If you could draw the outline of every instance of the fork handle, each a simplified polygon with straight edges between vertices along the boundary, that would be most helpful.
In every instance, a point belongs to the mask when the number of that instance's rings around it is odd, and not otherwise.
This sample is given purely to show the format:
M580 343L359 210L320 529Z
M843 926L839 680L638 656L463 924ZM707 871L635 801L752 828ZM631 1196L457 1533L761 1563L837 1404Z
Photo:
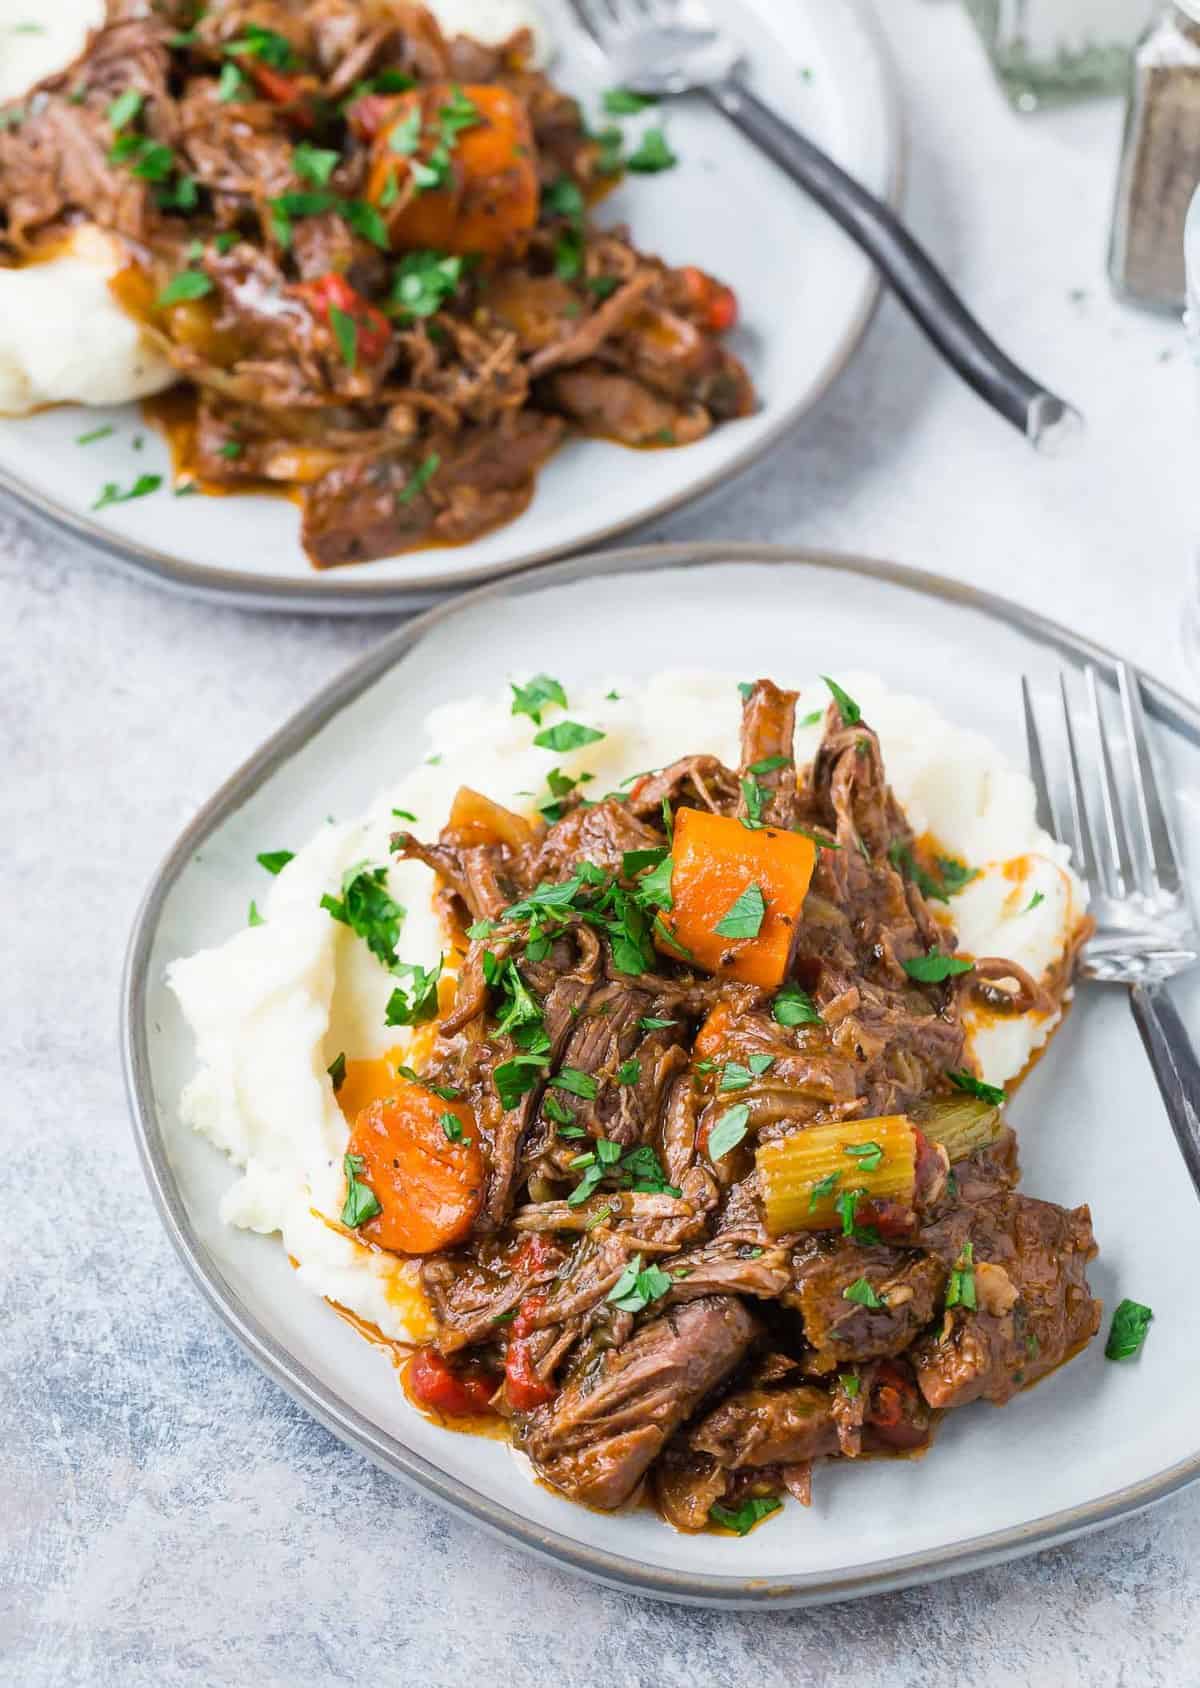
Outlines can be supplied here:
M1200 1190L1200 1064L1185 1027L1163 983L1131 986L1131 1003L1133 1014L1155 1074L1179 1148L1198 1194Z
M973 390L1036 445L1051 450L1061 446L1083 426L1080 414L1018 367L982 329L942 273L888 205L876 198L819 148L754 95L736 76L730 76L704 89L717 106L816 201L874 261L883 277L939 352Z

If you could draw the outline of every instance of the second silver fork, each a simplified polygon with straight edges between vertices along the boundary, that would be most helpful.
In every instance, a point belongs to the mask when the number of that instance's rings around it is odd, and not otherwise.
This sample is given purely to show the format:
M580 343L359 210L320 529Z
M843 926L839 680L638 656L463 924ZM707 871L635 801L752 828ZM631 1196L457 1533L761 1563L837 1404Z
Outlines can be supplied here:
M1125 663L1117 664L1116 680L1124 746L1115 755L1096 669L1089 664L1084 671L1089 707L1085 715L1073 708L1065 675L1058 676L1067 799L1065 818L1056 815L1037 716L1028 679L1021 679L1029 761L1040 825L1069 846L1076 869L1088 887L1097 932L1084 952L1081 973L1099 982L1124 985L1185 1163L1200 1195L1200 1065L1183 1022L1166 989L1165 982L1200 962L1200 939L1189 904L1151 747L1140 679ZM1082 747L1089 742L1094 750L1092 788L1099 802L1090 801Z

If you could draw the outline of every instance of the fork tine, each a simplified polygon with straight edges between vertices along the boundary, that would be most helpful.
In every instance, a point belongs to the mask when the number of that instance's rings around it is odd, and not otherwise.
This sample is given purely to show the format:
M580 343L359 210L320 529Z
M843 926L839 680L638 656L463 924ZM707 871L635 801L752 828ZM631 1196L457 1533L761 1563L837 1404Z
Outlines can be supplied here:
M1121 661L1117 666L1118 683L1129 744L1137 806L1151 889L1172 893L1180 893L1181 883L1177 860L1161 799L1150 746L1139 676Z
M1094 894L1098 886L1096 856L1072 722L1065 674L1060 671L1059 679L1069 770L1069 794L1073 836L1072 849L1080 874Z
M608 0L570 0L583 25L601 47L607 47L616 31L616 25Z
M1036 800L1036 818L1040 827L1052 836L1057 836L1056 828L1041 746L1028 678L1022 675L1021 684L1030 776L1034 785Z
M1108 850L1102 865L1107 890L1114 898L1123 899L1132 888L1134 872L1129 838L1114 779L1111 755L1101 702L1096 670L1092 664L1088 664L1085 671L1095 735L1098 746L1098 763L1105 832Z

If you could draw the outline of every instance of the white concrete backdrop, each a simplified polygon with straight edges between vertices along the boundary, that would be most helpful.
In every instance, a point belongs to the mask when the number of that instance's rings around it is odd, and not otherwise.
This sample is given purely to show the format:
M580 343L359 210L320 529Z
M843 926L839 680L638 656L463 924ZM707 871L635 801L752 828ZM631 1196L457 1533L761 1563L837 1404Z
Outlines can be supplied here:
M286 620L210 609L160 593L45 535L0 509L0 680L5 776L0 787L6 951L0 993L6 1088L0 1243L0 1681L21 1688L388 1683L545 1685L846 1684L869 1688L985 1683L1200 1684L1200 1490L1084 1543L933 1588L791 1616L727 1615L660 1607L602 1591L497 1547L348 1453L254 1370L199 1302L158 1229L133 1154L115 1052L116 990L123 944L142 886L172 837L219 781L313 690L386 630L379 622ZM1178 326L1115 306L1102 264L1121 117L1115 103L1020 120L1000 100L961 12L950 0L877 0L900 69L911 132L907 213L1003 343L1088 413L1088 443L1071 462L1040 462L943 370L899 311L886 302L851 370L779 451L724 497L660 525L646 537L785 539L888 555L1006 592L1107 642L1195 694L1179 637L1197 527L1188 490L1197 483L1191 370Z

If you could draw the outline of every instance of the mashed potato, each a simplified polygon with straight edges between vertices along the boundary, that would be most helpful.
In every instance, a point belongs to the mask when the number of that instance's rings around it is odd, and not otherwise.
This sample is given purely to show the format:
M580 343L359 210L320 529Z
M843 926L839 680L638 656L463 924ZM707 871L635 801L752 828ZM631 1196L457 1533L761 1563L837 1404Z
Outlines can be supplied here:
M176 379L175 371L136 322L119 307L107 283L124 261L117 243L93 227L76 231L67 253L17 271L0 269L0 414L23 415L53 403L105 405L127 402L165 389Z
M326 1069L341 1052L356 1062L378 1058L416 1034L385 1027L385 1004L396 982L357 936L318 907L323 893L339 894L344 872L362 863L385 864L397 809L413 814L422 837L437 836L459 784L470 784L500 802L528 811L555 763L570 775L591 772L601 793L636 773L704 748L737 765L739 714L734 676L676 671L637 686L618 677L585 691L568 686L571 718L601 728L604 738L564 758L535 747L529 719L511 716L509 695L465 698L432 711L426 760L378 798L360 821L324 827L258 896L265 922L170 968L169 979L196 1038L197 1072L181 1099L182 1120L205 1135L242 1170L221 1204L226 1222L266 1233L279 1231L304 1283L397 1339L423 1339L430 1324L413 1263L369 1250L324 1223L340 1211L347 1126ZM925 701L889 692L872 676L841 676L878 732L892 785L915 830L979 871L949 909L964 953L1005 955L1038 976L1060 961L1084 907L1084 892L1069 868L1066 851L1037 827L1031 783L979 735L945 721ZM969 1015L969 1043L986 1079L1000 1085L1019 1074L1052 1031L1058 1014L992 1017ZM412 861L389 867L387 890L407 910L397 953L406 961L432 966L444 946L427 867ZM804 687L797 717L823 709L829 697L819 680ZM814 724L797 731L797 761L810 761L821 730ZM278 849L295 841L264 837L263 849Z

